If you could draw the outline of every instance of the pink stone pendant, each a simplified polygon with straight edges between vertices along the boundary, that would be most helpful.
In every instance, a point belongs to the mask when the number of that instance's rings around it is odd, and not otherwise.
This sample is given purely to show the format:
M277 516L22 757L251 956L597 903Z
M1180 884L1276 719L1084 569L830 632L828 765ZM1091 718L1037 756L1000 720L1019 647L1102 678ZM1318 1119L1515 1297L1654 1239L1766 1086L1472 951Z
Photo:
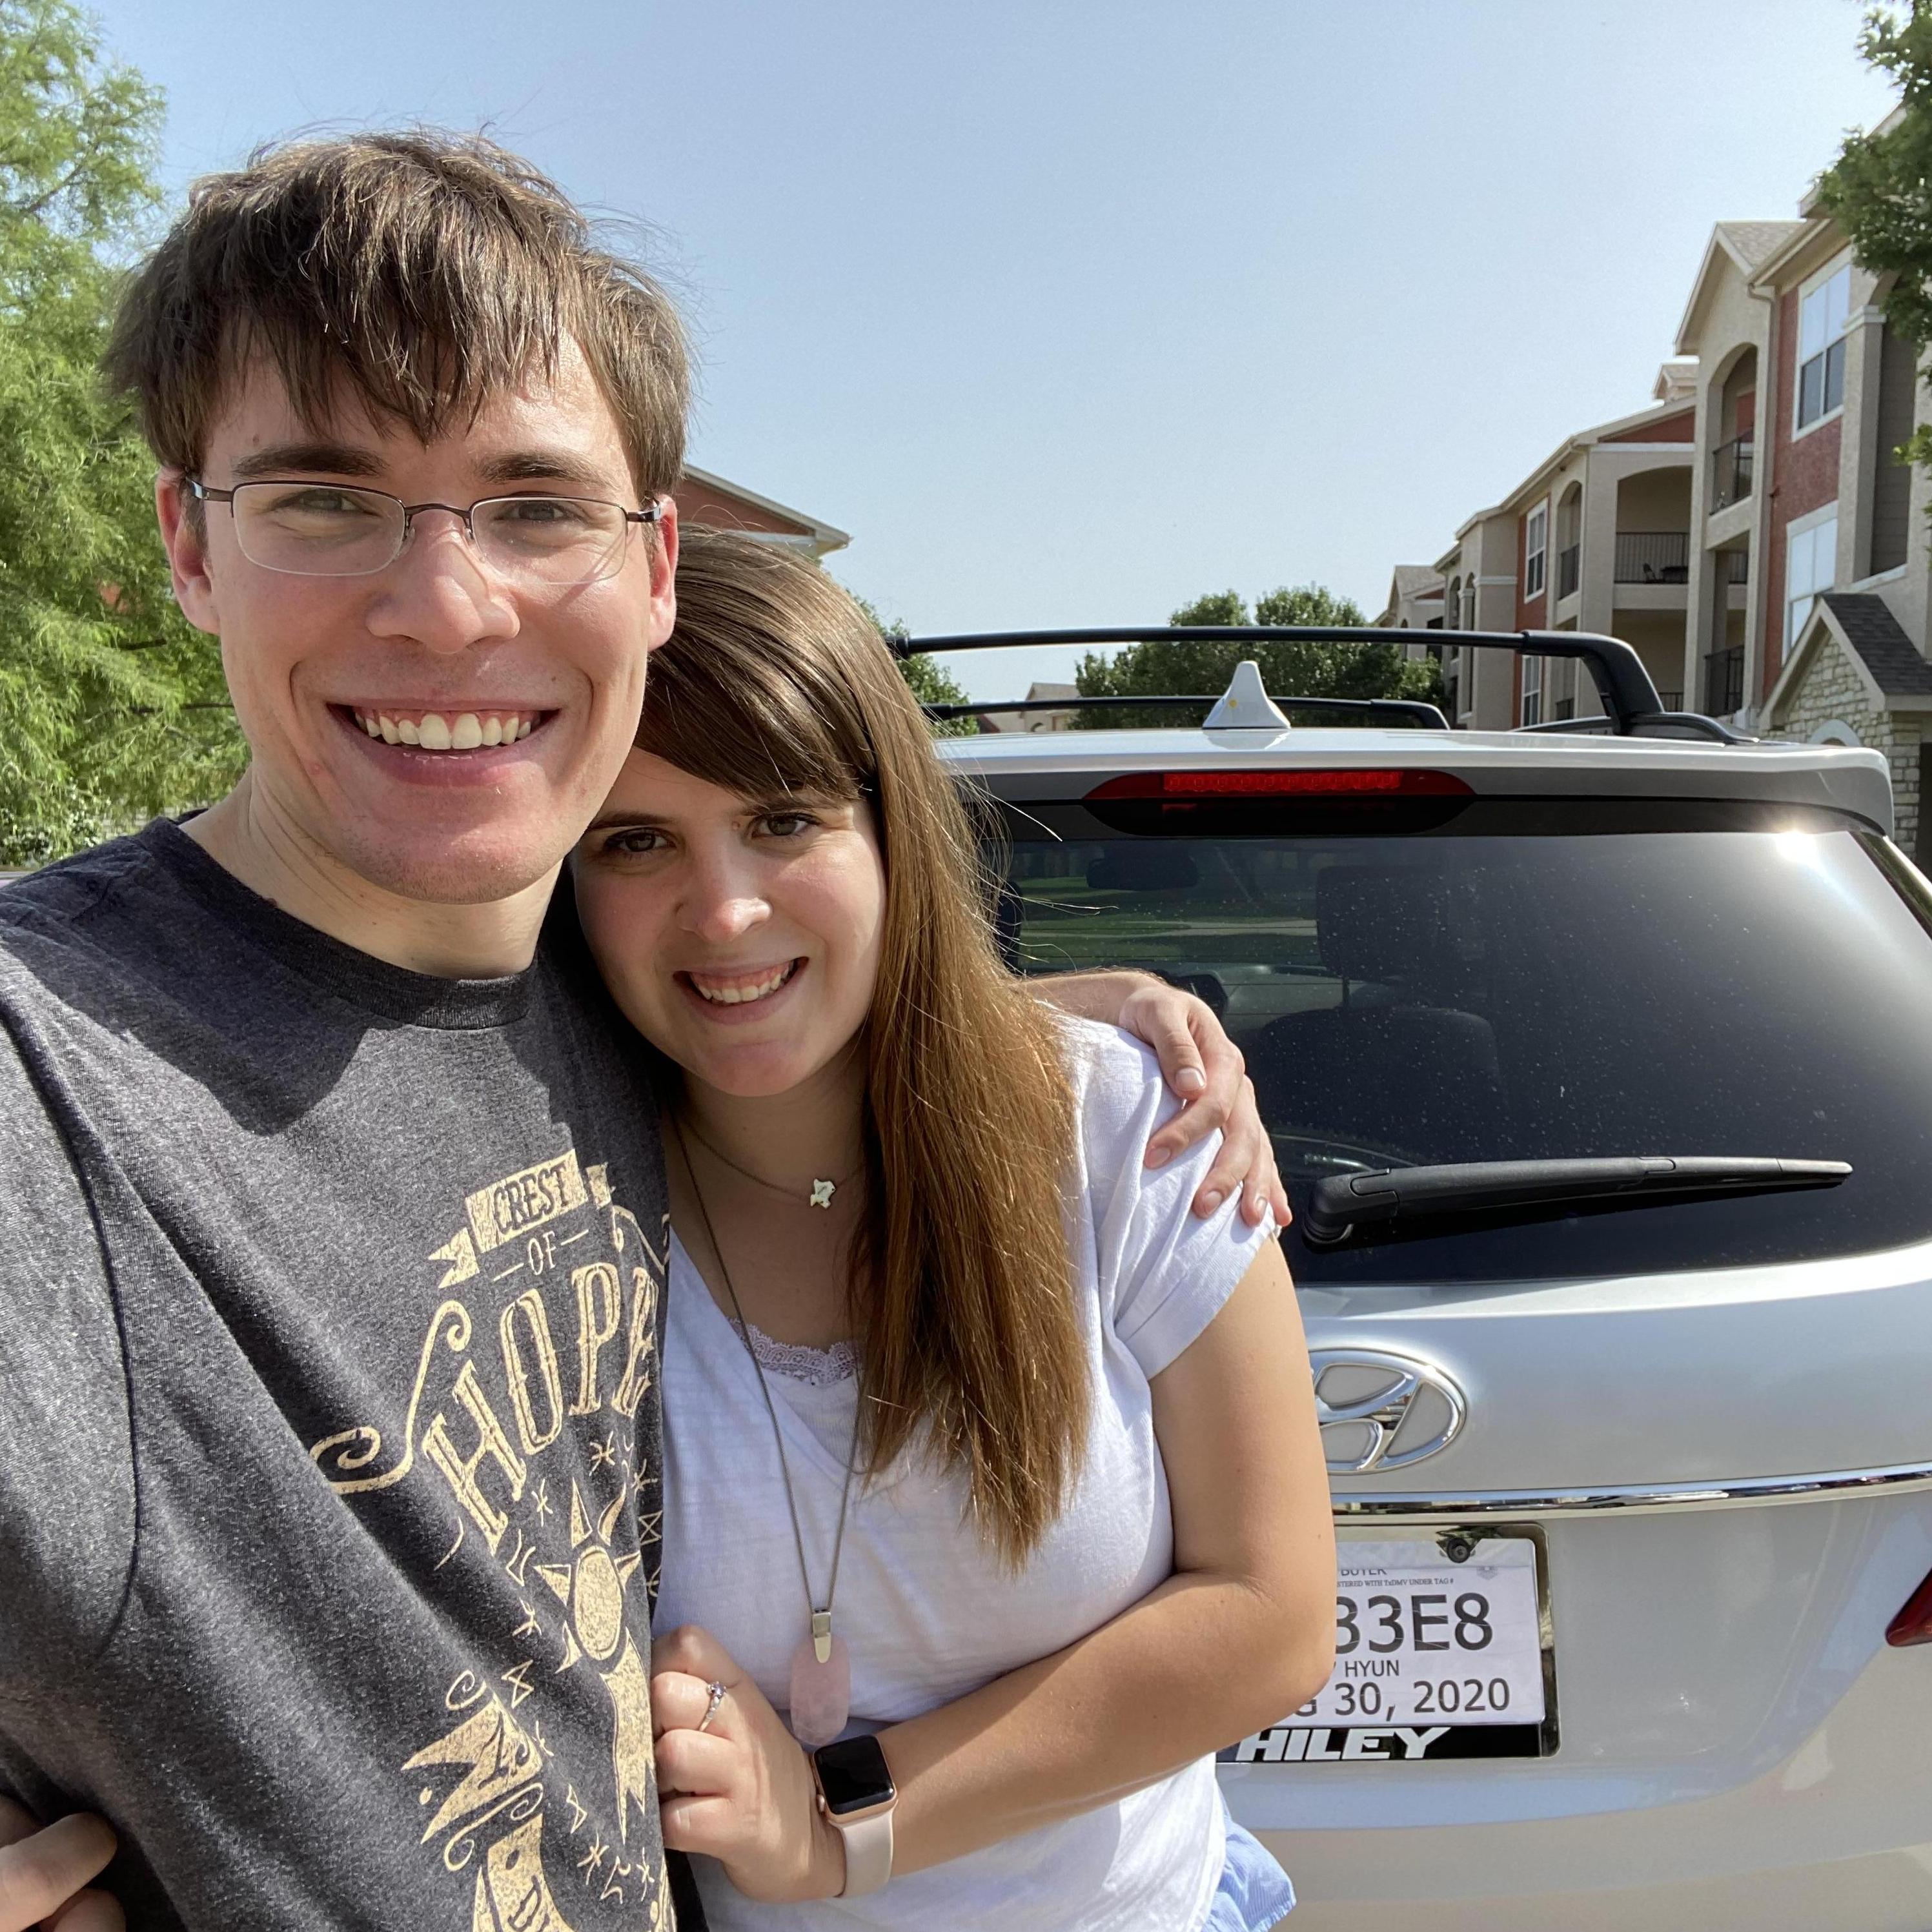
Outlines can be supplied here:
M790 1728L800 1744L811 1750L835 1741L844 1730L849 1718L851 1688L849 1654L843 1639L828 1630L816 1645L811 1634L802 1639L791 1657L790 1676ZM819 1660L819 1648L825 1649L824 1661Z

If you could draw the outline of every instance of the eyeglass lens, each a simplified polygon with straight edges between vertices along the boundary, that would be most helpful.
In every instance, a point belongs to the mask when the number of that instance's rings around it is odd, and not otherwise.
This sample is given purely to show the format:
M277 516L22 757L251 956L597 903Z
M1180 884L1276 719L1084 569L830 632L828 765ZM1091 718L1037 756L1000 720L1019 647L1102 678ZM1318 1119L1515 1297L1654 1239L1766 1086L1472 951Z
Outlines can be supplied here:
M380 572L400 554L408 535L404 505L386 494L347 487L265 482L242 484L234 490L232 502L238 541L244 556L262 567L290 574L358 576ZM508 575L554 585L584 584L610 574L620 566L629 522L620 505L584 499L522 495L481 501L472 509L476 548L490 567Z

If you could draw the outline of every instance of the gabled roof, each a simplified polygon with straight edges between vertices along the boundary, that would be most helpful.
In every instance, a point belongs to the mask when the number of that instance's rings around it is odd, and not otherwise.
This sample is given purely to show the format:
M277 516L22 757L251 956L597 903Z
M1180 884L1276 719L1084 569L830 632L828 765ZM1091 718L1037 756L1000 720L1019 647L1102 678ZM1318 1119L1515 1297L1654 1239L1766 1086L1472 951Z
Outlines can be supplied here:
M1393 586L1396 593L1406 597L1424 596L1441 592L1444 585L1441 574L1429 566L1399 565L1394 567Z
M1837 626L1845 644L1858 656L1886 696L1932 696L1932 664L1918 650L1881 598L1870 593L1826 592L1820 600L1838 621Z
M1714 231L1741 267L1748 271L1757 268L1804 225L1802 221L1792 220L1721 221Z
M1675 347L1678 355L1694 354L1695 333L1717 277L1727 263L1748 282L1760 267L1806 227L1805 222L1784 220L1733 220L1718 223L1714 228L1700 266L1678 332Z
M1920 653L1882 598L1873 594L1831 592L1820 595L1791 656L1785 663L1767 702L1766 711L1774 723L1780 722L1800 690L1828 638L1840 644L1858 675L1872 707L1880 711L1932 711L1932 664Z
M687 464L680 488L688 500L686 512L693 521L730 530L806 551L816 558L850 544L848 532L718 476Z

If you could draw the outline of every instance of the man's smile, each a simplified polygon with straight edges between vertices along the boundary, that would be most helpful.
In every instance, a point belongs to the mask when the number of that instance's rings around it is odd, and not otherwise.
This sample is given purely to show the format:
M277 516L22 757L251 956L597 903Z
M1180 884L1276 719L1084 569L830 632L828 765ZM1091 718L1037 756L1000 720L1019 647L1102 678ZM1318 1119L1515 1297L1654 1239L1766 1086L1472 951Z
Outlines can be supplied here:
M513 743L526 737L553 713L538 710L506 706L440 710L397 706L357 704L334 708L352 718L368 736L391 745L401 744L434 752L465 752Z

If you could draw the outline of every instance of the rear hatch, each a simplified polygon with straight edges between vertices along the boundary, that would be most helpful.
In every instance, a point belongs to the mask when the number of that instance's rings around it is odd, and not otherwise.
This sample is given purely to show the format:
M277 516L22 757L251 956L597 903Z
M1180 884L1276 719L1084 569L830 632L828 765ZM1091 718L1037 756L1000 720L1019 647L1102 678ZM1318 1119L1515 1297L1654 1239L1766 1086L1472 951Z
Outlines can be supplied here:
M1142 966L1201 994L1243 1048L1299 1216L1324 1179L1441 1164L1633 1156L1766 1156L1850 1165L1835 1184L1454 1214L1329 1246L1286 1238L1332 1424L1326 1432L1344 1553L1342 1648L1354 1684L1232 1754L1244 1822L1274 1827L1366 1823L1363 1785L1407 1778L1406 1822L1620 1809L1708 1794L1745 1782L1796 1751L1882 1646L1886 1624L1932 1563L1932 911L1924 883L1882 837L1882 775L1855 754L1796 760L1740 747L1577 762L1566 748L1404 740L1392 759L1352 734L1346 758L1298 742L1290 757L1157 756L1145 734L1111 762L1097 734L1091 748L981 762L1004 812L1002 937L1024 970ZM1333 1766L1323 1775L1268 1776L1284 1762Z

